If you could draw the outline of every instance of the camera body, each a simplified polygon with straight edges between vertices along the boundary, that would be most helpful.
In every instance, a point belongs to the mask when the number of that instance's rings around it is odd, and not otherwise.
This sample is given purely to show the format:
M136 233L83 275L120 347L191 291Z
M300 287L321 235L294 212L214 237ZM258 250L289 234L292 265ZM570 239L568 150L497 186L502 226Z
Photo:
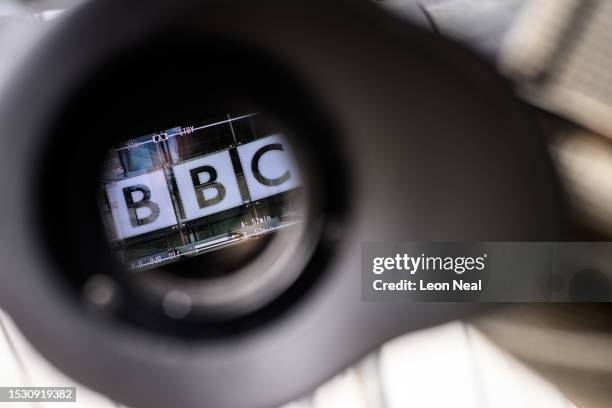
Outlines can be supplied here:
M79 381L129 406L163 407L180 401L183 407L275 406L305 393L385 341L403 333L470 315L484 308L484 304L423 302L381 303L362 301L360 282L361 245L365 242L555 240L559 234L559 196L547 153L526 112L494 70L468 50L409 25L367 1L194 1L119 1L89 2L59 20L26 55L0 97L0 135L5 138L0 178L7 195L0 201L2 276L0 302L28 338L54 364ZM304 224L284 256L264 251L237 274L252 279L254 272L270 271L269 280L247 296L188 281L182 291L188 294L194 284L202 294L192 317L178 320L164 314L163 298L172 291L167 280L132 279L112 253L98 210L98 179L106 153L116 142L224 112L241 112L246 105L260 107L283 123L299 164L286 174L299 174L305 197ZM123 239L136 229L173 217L152 205L163 191L140 183L116 186L116 200L127 215ZM197 212L221 196L218 180L233 176L226 156L215 172L192 163L182 173ZM247 152L248 144L234 146L255 183L248 186L251 196L284 186L285 172L256 176L267 147L278 151L283 142L274 141ZM110 279L118 303L111 309L94 313L83 299L92 278ZM231 281L241 289L255 280ZM203 195L202 188L216 190L216 195ZM147 207L148 213L137 215L136 207ZM225 181L225 196L218 202L231 198Z

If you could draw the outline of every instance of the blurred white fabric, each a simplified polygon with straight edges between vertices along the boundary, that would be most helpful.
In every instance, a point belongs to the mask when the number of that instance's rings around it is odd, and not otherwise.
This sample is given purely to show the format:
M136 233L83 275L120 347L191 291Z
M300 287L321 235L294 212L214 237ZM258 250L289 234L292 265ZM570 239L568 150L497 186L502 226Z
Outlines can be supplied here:
M41 408L73 408L77 407L90 408L116 408L118 405L107 398L89 389L66 376L44 359L23 336L13 322L4 312L0 312L1 331L0 336L0 386L37 386L41 387L68 386L77 386L77 402L58 402L16 403L12 404L0 403L0 407Z
M412 406L422 408L439 408L524 407L570 408L574 406L560 391L490 342L473 327L460 322L456 322L403 336L390 342L355 366L347 370L315 391L312 395L282 408L335 408L339 407L360 408L403 408ZM56 369L41 356L22 335L7 315L0 311L0 386L77 386L77 403L1 403L0 407L72 408L76 407L91 408L118 407L116 403L67 377Z
M559 390L512 357L498 348L473 327L461 322L454 322L442 326L403 336L388 343L377 353L377 381L381 390L381 401L368 394L367 378L373 381L373 376L364 375L364 371L372 370L370 357L317 390L312 398L288 405L282 408L327 408L331 407L400 408L412 407L427 408L512 408L516 407L529 408L576 408Z

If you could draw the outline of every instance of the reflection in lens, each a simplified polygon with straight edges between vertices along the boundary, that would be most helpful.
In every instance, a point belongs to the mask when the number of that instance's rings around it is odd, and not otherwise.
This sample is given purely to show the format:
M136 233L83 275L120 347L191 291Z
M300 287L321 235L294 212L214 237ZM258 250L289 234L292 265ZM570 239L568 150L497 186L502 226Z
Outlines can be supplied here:
M245 308L247 303L258 303L274 295L270 288L281 289L293 280L288 266L278 264L294 256L304 227L304 206L302 182L292 147L274 123L257 113L231 114L173 128L125 141L110 151L103 170L99 200L101 213L111 248L133 279L146 290L165 300L164 308L174 310L167 293L180 293L194 303L209 307L232 306L239 309Z

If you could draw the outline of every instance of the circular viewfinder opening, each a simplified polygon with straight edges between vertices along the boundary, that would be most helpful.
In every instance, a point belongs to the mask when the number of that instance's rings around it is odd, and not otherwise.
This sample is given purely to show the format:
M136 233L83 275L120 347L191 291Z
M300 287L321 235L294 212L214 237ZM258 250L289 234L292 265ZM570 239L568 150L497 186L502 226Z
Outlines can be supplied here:
M142 135L118 143L107 152L100 177L98 197L99 212L111 250L123 266L124 277L135 289L161 308L166 317L173 319L228 319L251 312L276 298L297 279L308 259L311 246L306 238L306 224L312 234L313 223L309 213L304 165L297 154L296 144L279 123L264 113L250 110L242 112L230 112Z

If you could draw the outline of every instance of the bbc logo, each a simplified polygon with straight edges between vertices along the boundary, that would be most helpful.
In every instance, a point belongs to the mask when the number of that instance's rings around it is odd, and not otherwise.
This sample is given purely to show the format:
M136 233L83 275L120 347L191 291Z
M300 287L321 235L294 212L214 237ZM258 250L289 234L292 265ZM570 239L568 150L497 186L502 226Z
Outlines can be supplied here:
M165 228L178 223L164 170L157 170L152 172L118 181L106 186L106 193L110 204L112 216L118 238L123 239ZM186 221L204 217L242 205L243 201L229 150L224 150L215 153L183 162L172 167L173 172ZM244 174L248 191L252 200L257 200L299 187L300 179L296 163L287 142L279 135L273 135L236 147Z

